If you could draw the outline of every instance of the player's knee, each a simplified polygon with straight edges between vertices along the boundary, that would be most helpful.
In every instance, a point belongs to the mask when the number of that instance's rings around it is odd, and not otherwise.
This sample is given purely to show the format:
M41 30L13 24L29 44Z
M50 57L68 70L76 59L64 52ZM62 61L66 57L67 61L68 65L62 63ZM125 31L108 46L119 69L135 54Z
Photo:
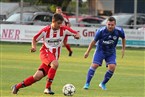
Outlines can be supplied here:
M109 70L113 72L115 71L116 65L114 64L109 64L108 67Z
M35 81L38 81L42 79L42 77L38 76L33 76Z
M99 64L93 64L90 66L94 69L97 69L99 66Z
M35 81L39 81L40 80L44 77L43 72L39 71L37 71L33 76L33 77Z
M52 62L51 65L52 68L57 69L59 65L58 61L56 60Z

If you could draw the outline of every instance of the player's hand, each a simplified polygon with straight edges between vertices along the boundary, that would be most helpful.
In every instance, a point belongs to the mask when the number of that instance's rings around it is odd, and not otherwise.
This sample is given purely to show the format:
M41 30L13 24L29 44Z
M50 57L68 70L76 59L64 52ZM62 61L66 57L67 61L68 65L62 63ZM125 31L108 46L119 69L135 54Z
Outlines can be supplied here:
M80 39L80 35L78 34L76 35L74 35L75 40L76 39Z
M84 58L87 58L89 55L90 54L86 52L84 55Z
M36 48L31 48L31 52L36 52Z

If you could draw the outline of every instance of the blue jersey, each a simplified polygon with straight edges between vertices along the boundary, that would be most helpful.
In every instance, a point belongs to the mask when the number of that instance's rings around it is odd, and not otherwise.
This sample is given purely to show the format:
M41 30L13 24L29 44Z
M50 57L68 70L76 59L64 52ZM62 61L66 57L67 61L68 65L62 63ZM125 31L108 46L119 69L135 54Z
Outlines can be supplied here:
M97 43L97 47L96 45L97 51L102 51L105 55L109 55L115 53L116 53L116 46L118 42L119 37L121 37L123 40L125 37L125 35L123 29L120 27L115 27L115 29L111 32L108 31L106 26L99 28L96 32L94 39Z

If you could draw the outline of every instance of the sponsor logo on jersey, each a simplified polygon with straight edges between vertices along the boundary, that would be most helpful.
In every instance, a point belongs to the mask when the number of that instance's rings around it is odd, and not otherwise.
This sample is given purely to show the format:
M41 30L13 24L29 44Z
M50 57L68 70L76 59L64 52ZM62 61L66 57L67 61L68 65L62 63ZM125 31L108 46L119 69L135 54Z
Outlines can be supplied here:
M117 38L117 36L113 36L113 39L116 40Z
M61 43L62 39L49 39L51 40L47 40L49 46L54 47L58 47Z
M103 44L108 45L113 44L115 42L113 40L109 40L107 41L103 41Z

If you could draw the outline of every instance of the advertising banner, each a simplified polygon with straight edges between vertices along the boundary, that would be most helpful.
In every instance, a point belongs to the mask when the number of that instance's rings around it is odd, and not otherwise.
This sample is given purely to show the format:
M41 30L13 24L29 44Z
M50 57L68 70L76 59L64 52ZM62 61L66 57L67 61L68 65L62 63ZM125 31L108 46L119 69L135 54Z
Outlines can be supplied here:
M0 27L0 41L4 41L17 42L30 42L32 41L32 37L37 33L38 33L39 29L40 30L45 26L31 25L22 25L6 24L1 24ZM124 29L126 37L126 45L132 47L145 47L145 29L138 30L136 29ZM89 45L89 44L92 40L94 37L95 33L97 29L96 27L72 27L70 28L74 29L80 33L81 37L81 39L77 40L73 40L75 39L71 36L69 37L69 41L67 41L71 44L84 45ZM121 44L121 40L119 40L118 45L119 47Z

